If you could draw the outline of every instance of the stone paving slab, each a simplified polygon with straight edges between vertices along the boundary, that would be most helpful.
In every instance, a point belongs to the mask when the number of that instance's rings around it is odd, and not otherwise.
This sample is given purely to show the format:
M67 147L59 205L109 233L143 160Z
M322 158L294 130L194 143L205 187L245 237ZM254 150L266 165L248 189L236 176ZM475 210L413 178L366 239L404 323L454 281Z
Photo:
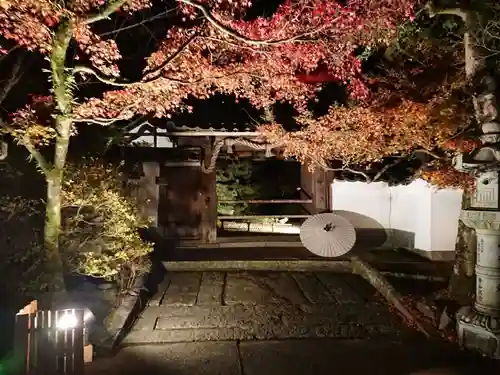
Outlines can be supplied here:
M255 305L277 303L306 303L303 293L297 287L292 277L287 273L249 272L243 272L233 273L227 273L226 285L224 296L224 302L227 304L250 304Z
M458 356L453 353L444 353L429 345L402 345L402 343L376 340L285 340L283 341L267 341L241 342L240 347L241 359L245 375L303 375L307 374L322 375L409 375L419 371L456 366ZM452 373L438 372L433 375L458 375L462 372Z
M197 300L197 304L202 305L204 304L213 305L223 304L223 296L224 284L226 281L226 274L219 272L203 272Z
M241 375L238 349L236 344L230 342L212 343L174 343L166 345L154 345L136 346L122 349L115 357L98 360L86 366L85 375L204 375Z
M408 343L394 340L355 340L307 339L303 340L223 342L199 342L133 346L122 349L115 357L99 359L87 365L85 375L165 375L332 375L420 375L497 375L500 370L498 363L472 357L449 347L432 345L428 342L422 341Z
M182 305L193 306L197 301L197 299L201 282L202 273L198 272L180 272L178 273L168 273L166 276L170 281L161 302L162 305Z
M363 305L364 311L360 314L359 307L354 305L346 306L340 309L337 305L324 305L313 308L308 305L298 305L294 306L279 304L253 306L243 305L218 306L214 307L204 306L182 307L166 309L158 308L148 310L125 339L126 344L139 343L214 340L241 340L264 339L305 338L311 337L320 338L328 337L335 338L355 338L403 334L408 332L401 329L399 318L389 315L389 319L384 317L384 313L379 306L372 303Z
M201 341L303 338L350 338L407 335L409 331L400 318L389 312L386 303L378 298L374 289L357 275L275 272L180 272L169 274L167 279L161 284L162 288L138 320L132 330L124 340L125 344L144 344L148 343Z
M327 289L321 282L319 278L313 273L294 273L293 277L297 283L299 288L303 293L307 300L312 304L336 304L342 301L337 301L333 295Z

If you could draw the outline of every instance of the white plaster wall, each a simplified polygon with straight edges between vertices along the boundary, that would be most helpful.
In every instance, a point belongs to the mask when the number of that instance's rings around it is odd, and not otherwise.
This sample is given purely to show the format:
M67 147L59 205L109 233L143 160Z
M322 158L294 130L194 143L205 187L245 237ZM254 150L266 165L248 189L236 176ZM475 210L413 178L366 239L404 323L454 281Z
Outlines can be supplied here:
M332 197L331 201L333 210L342 210L355 212L372 218L377 221L385 228L390 228L390 192L386 183L377 183L379 182L368 184L361 182L355 182L335 181L332 184Z
M387 229L390 235L383 247L403 247L431 252L436 251L454 251L462 200L462 191L457 189L446 189L438 190L432 187L424 181L419 179L409 185L403 186L390 187L385 183L372 183L337 181L332 182L332 210L342 210L354 212L371 218Z
M460 216L462 203L463 191L456 189L453 190L449 189L447 190L439 191L434 191L432 195L431 238L431 249L455 249L456 239L456 235L458 231L458 219ZM455 236L445 236L441 233L455 233Z

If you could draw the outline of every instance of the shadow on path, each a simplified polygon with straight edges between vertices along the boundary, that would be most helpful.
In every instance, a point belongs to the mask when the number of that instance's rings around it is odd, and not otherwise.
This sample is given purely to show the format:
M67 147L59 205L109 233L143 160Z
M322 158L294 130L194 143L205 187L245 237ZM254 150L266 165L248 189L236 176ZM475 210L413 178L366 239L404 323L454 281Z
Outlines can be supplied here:
M418 375L474 375L479 373L483 375L498 374L500 369L498 363L441 347L433 347L428 343L413 345L376 340L321 340L248 341L238 342L204 342L135 346L123 348L115 357L105 359L88 365L86 375L133 375L137 374L200 375L216 374L227 375L304 375L308 374L321 375L333 374L340 375L408 375L418 373ZM445 369L449 372L427 372L431 369Z

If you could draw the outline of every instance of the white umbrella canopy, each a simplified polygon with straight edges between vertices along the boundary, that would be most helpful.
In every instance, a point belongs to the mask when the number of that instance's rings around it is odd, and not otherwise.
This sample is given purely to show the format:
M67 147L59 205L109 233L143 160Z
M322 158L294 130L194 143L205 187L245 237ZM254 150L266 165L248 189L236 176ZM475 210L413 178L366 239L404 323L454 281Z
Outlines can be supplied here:
M338 215L330 213L324 213L312 216L303 223L300 230L300 239L305 248L314 254L323 257L328 257L332 258L341 256L349 252L354 246L356 239L356 232L354 226L346 219Z

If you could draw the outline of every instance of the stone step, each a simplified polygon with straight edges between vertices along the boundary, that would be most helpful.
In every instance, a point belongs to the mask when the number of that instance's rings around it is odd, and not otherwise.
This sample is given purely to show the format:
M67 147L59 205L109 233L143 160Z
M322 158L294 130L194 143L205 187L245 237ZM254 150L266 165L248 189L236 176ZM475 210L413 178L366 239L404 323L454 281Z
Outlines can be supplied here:
M285 271L308 272L351 272L351 266L349 261L337 261L305 260L213 260L196 260L194 261L163 261L163 265L167 271L175 272L198 271L225 271L229 272L244 271Z
M334 260L302 259L298 260L290 259L237 259L215 260L202 259L198 260L167 260L162 262L167 271L176 272L203 271L224 271L228 272L245 271L270 271L315 272L352 272L352 268L349 260ZM388 261L374 259L369 262L381 272L398 276L411 278L411 275L420 275L423 279L428 276L437 280L447 278L451 275L452 269L452 265L448 263L433 263L425 261L423 262Z
M361 308L358 303L343 304L341 308L338 304L322 305L296 305L276 304L260 305L238 304L223 306L191 306L149 307L124 340L123 345L151 343L206 341L287 339L294 338L359 338L380 337L388 335L413 335L413 333L402 331L393 318L385 313L385 306L370 301Z

